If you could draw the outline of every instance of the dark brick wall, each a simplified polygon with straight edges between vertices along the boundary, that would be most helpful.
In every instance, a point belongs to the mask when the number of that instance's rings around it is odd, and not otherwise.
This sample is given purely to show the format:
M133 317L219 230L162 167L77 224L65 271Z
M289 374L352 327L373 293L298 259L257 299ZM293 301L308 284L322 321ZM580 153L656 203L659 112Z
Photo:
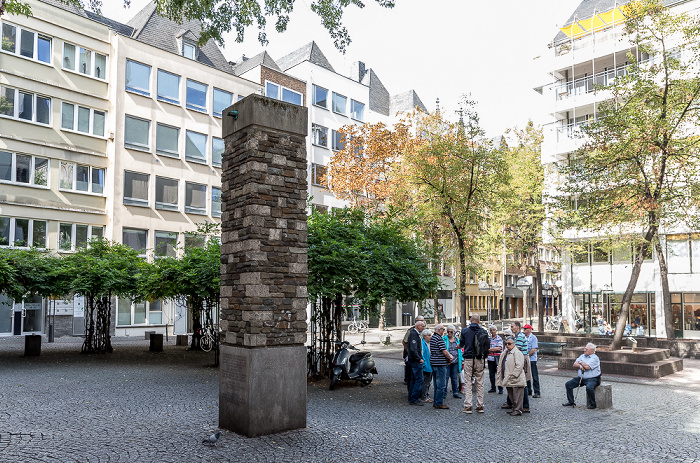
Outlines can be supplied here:
M281 85L290 89L302 93L302 102L303 106L307 106L306 101L306 83L303 81L288 75L269 68L263 65L261 68L261 84L264 85L267 80Z

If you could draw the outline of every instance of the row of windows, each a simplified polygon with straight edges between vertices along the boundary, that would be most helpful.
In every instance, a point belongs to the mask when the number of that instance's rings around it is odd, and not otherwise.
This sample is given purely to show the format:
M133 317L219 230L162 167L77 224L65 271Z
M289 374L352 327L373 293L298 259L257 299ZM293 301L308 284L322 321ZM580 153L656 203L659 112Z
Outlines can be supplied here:
M328 128L312 122L312 143L315 145L328 148ZM339 151L343 149L345 144L344 139L345 135L335 130L331 130L331 148L335 151Z
M127 59L126 64L126 90L131 92L150 97L151 93L151 66ZM180 105L182 100L181 76L159 69L157 73L157 100ZM185 105L187 109L208 113L208 85L189 79L185 79ZM222 117L222 111L233 103L233 94L217 88L213 88L211 105L212 115Z
M52 37L18 26L3 21L2 26L2 50L6 52L44 63L51 64L52 48ZM107 74L107 56L89 49L67 42L63 42L62 59L62 68L71 71L104 80Z
M149 207L150 203L149 195L150 189L150 175L136 172L124 171L124 191L123 204L129 205ZM180 211L180 180L156 176L155 181L155 209ZM207 211L207 185L190 182L185 182L184 199L184 212L193 214L206 215ZM221 217L221 188L211 187L211 216L216 217Z
M46 158L10 152L0 151L0 182L14 183L22 185L47 186L49 182L50 160ZM100 194L104 192L105 170L101 168L64 161L60 161L59 178L59 189L64 190Z
M349 116L353 119L360 121L364 121L364 104L353 99L350 100L349 115L348 112L348 98L345 96L331 91L331 110L335 113L345 116ZM325 88L316 85L312 85L312 101L313 105L327 109L329 109L329 103L328 98L329 90Z
M208 163L207 154L207 146L210 148L212 165L220 167L224 150L224 139L216 137L212 137L211 145L208 144L208 135L185 129L185 160L201 163ZM151 137L150 133L151 121L127 115L125 120L124 141L124 147L151 152ZM180 157L180 129L166 124L156 123L156 152L161 155L178 158Z
M178 232L158 231L157 229L154 233L153 249L155 257L176 257L178 248ZM122 232L122 243L139 252L140 255L145 257L146 253L149 248L149 230L140 229L124 228ZM185 233L183 243L185 249L197 248L205 246L205 236Z
M34 247L41 248L47 248L47 221L12 217L0 217L0 246L8 246L22 248ZM88 244L89 239L103 238L104 234L104 227L100 226L70 223L59 223L57 249L61 251L73 251Z
M302 94L293 90L272 82L267 81L265 86L266 96L272 98L276 99L301 106L302 106Z

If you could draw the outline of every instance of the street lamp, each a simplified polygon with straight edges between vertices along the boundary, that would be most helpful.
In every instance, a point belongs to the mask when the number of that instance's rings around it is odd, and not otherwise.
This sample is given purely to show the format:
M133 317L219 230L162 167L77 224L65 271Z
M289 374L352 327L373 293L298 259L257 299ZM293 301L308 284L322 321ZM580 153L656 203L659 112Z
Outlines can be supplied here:
M487 317L489 325L491 324L492 304L492 297L494 297L497 291L500 290L500 286L497 282L491 285L485 281L479 281L478 285L479 291L488 291L489 293L488 312Z
M542 293L544 297L545 303L545 317L548 317L548 301L549 297L551 297L553 293L550 284L546 281L542 286Z
M532 309L530 306L529 295L529 291L531 288L531 284L529 280L525 278L520 278L516 284L516 287L524 292L523 296L525 300L527 300L528 309L530 314L530 326L532 323Z

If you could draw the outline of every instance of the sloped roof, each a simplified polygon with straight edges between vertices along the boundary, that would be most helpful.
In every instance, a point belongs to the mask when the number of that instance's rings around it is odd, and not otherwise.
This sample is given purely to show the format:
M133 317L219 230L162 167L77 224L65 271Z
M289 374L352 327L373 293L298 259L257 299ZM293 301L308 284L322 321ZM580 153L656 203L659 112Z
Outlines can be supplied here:
M366 73L363 82L369 86L369 104L370 110L386 116L389 116L391 112L391 99L388 91L372 68L370 68Z
M59 0L39 0L42 2L52 6L98 22L105 25L119 34L127 36L131 36L133 32L132 28L124 24L119 22L94 13L75 6L71 4L66 4Z
M427 109L415 91L414 89L391 96L391 115L395 114L399 112L410 112L417 108L427 113Z
M263 65L276 71L282 72L280 68L277 64L267 52L268 51L264 51L251 58L246 59L234 66L233 71L235 75L239 76L252 69L259 65Z
M281 71L285 71L305 61L308 61L324 68L334 73L335 71L316 43L313 41L277 60L275 60Z
M181 24L158 15L156 11L156 1L151 1L127 23L134 31L131 37L139 41L171 53L181 55L181 44L178 39L182 37L189 40L197 40L201 31L201 25L196 21L185 21ZM210 39L206 44L200 47L196 60L201 63L231 74L233 73L232 68L214 41Z

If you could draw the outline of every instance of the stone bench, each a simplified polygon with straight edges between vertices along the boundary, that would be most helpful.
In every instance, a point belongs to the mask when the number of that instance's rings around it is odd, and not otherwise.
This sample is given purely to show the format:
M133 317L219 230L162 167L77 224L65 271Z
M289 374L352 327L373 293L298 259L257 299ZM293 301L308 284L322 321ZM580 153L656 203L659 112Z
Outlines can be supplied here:
M562 355L563 348L567 346L567 342L538 342L538 354Z
M607 409L612 408L612 385L608 383L601 382L601 384L595 388L595 392L596 404L597 408L603 409Z

